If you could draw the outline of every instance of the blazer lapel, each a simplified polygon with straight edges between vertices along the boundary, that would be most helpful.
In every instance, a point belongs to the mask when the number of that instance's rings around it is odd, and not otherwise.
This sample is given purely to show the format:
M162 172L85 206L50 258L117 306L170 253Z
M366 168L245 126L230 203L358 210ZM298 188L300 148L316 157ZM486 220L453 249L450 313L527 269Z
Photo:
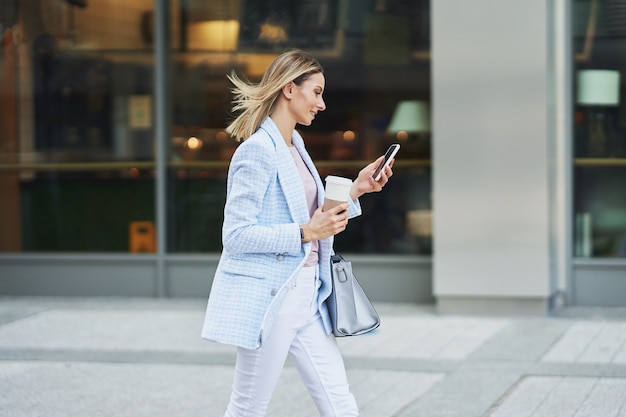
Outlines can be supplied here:
M276 163L279 182L284 194L288 208L294 220L300 223L307 223L310 217L307 206L305 193L295 163L287 146L274 122L268 116L261 126L269 135L275 146L277 159Z

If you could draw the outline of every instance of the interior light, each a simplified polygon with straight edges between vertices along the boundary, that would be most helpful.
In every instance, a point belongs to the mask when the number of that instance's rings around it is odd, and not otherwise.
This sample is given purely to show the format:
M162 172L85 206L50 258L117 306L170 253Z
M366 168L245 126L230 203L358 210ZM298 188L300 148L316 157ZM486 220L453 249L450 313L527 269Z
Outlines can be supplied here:
M407 132L403 130L402 131L398 131L396 134L396 138L399 140L403 141L408 139L408 132Z
M201 148L202 146L202 141L195 137L190 137L187 141L186 143L187 147L191 150L197 150Z

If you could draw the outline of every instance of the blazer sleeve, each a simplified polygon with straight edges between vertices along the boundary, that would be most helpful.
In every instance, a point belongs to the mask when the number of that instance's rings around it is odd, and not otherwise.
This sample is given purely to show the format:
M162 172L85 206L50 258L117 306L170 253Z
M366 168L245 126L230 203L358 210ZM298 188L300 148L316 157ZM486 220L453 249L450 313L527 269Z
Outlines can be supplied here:
M279 192L279 185L276 179L277 174L276 153L274 147L266 142L256 141L251 138L239 146L231 161L228 180L227 199L224 210L223 241L224 249L230 253L299 253L302 248L299 235L298 224L289 219L287 203Z
M348 211L349 215L349 219L359 216L362 214L362 210L359 199L357 198L358 199L348 201L349 205Z

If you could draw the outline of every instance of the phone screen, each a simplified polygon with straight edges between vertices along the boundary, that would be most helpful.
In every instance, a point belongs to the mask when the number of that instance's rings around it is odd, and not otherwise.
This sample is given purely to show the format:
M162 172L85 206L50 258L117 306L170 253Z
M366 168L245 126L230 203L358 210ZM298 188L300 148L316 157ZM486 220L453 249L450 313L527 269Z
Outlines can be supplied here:
M379 180L383 170L390 162L395 156L400 148L400 144L392 144L386 152L383 160L376 169L372 177L377 181Z

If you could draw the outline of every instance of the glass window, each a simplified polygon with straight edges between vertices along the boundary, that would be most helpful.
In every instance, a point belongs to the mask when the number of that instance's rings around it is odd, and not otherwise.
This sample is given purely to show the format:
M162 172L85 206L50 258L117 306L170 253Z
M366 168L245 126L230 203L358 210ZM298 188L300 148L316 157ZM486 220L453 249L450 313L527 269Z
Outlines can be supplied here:
M330 174L356 177L358 169L382 154L391 143L401 142L393 179L383 193L363 196L364 215L352 221L347 231L337 237L336 249L345 252L431 254L430 84L429 1L265 0L170 0L171 71L171 134L167 163L167 251L172 253L219 252L227 166L237 143L223 132L230 118L230 86L225 76L230 70L257 81L275 56L287 48L300 47L318 56L327 73L326 109L311 127L300 129L323 178ZM127 2L120 0L28 0L1 3L0 10L0 252L153 252L155 248L155 176L153 102L154 55L153 50L154 2L150 0Z
M34 1L4 2L0 9L0 32L2 36L0 63L0 251L17 252L93 251L102 252L154 252L154 150L152 114L153 66L151 15L154 6L152 0L102 0Z
M428 1L266 0L225 0L211 1L185 0L174 5L181 20L176 30L179 37L172 55L174 72L172 94L173 120L168 167L168 251L173 252L221 251L221 229L227 167L237 143L223 132L230 119L230 85L225 75L233 70L253 81L258 81L269 64L280 52L293 47L304 49L317 56L325 69L327 110L318 116L312 126L299 128L322 177L332 174L355 178L359 169L382 154L391 143L401 143L402 147L396 158L395 175L383 193L367 195L361 199L365 215L352 220L347 230L336 237L335 250L346 252L431 254L431 223L430 108L430 37Z
M626 7L622 2L607 0L574 0L573 5L574 87L574 231L574 255L581 258L600 257L626 257L626 155L626 111L622 86L624 82L624 51L626 47Z

